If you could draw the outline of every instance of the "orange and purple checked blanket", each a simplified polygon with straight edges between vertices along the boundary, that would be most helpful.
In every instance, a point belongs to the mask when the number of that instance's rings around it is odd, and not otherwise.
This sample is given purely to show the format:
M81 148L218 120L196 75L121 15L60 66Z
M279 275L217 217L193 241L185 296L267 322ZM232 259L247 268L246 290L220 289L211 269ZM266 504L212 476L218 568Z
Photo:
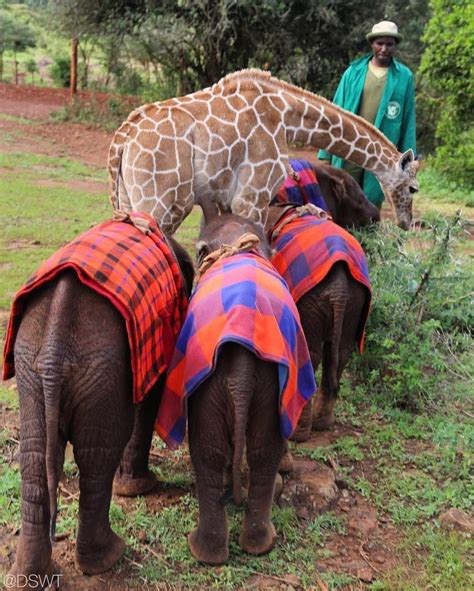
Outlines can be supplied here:
M322 281L334 265L340 261L345 262L353 278L366 287L367 295L364 317L358 337L359 351L363 351L364 330L370 307L371 295L371 288L365 254L359 242L348 232L330 220L322 219L308 213L289 221L288 218L298 209L292 208L283 215L269 234L274 254L272 258L272 263L288 284L291 293L296 303L306 293ZM282 229L278 235L278 228ZM276 238L272 237L277 234Z
M204 273L191 298L186 319L178 339L169 370L156 423L156 429L161 438L172 448L177 447L184 439L186 427L186 400L214 371L221 346L226 342L236 342L247 348L261 358L278 364L278 370L280 391L279 408L281 433L287 439L293 432L303 408L316 389L312 365L296 306L284 281L269 262L259 255L252 252L237 254L218 261Z
M297 176L296 180L292 175L288 176L272 200L270 205L292 203L300 205L304 205L310 203L329 213L329 209L323 196L314 170L309 161L302 159L290 159L290 165Z
M185 316L188 303L181 273L175 256L153 218L145 213L130 213L127 220L144 220L149 229L147 236L131 223L109 220L84 233L62 248L45 261L15 296L10 317L4 351L3 380L14 376L14 342L28 296L42 285L52 280L64 269L72 268L81 282L110 301L117 309L125 320L130 348L133 377L133 396L135 404L140 402L167 368L181 327Z

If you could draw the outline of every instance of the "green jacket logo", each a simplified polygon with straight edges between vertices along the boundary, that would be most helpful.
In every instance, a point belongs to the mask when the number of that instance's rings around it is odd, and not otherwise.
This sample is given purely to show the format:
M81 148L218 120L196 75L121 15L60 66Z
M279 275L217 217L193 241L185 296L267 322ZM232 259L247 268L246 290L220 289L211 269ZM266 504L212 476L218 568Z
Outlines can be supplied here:
M386 116L387 118L392 120L398 117L401 111L401 107L399 103L395 101L390 101L387 106L386 111Z

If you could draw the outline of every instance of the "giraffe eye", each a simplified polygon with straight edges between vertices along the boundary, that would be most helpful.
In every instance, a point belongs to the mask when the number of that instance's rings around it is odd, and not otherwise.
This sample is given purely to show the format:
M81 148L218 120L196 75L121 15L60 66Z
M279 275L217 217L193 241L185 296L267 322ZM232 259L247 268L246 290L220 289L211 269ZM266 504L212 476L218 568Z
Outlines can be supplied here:
M417 192L418 192L418 188L410 186L409 189L410 193L413 194Z

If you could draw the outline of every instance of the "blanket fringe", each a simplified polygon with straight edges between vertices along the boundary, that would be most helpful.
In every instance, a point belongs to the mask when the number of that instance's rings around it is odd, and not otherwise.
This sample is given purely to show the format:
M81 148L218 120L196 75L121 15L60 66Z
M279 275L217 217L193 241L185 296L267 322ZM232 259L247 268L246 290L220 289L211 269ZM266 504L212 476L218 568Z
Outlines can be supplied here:
M284 216L282 220L276 226L273 230L270 237L270 241L271 243L279 236L285 225L298 218L308 214L315 216L321 219L333 220L332 219L331 215L326 211L310 203L306 203L308 204L294 208L291 214L287 216Z
M113 220L120 222L128 223L132 225L144 234L147 235L151 234L150 222L146 219L141 217L135 216L130 216L130 213L122 210L115 210L113 216Z
M237 240L231 244L222 244L219 249L215 250L205 257L199 269L199 276L201 276L216 262L221 259L229 257L242 252L248 252L256 248L260 242L260 238L256 234L250 233L245 233Z

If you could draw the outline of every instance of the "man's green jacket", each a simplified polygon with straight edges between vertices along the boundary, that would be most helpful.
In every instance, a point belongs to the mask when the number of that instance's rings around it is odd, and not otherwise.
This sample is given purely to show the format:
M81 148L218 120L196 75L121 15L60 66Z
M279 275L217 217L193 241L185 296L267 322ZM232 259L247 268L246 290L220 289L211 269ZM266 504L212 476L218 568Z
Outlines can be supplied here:
M374 124L402 153L410 148L416 153L416 126L414 80L412 72L405 65L392 58L382 98ZM369 54L351 63L343 74L332 102L353 113L358 112L370 59L373 54ZM383 193L377 180L371 173L364 171L363 191L372 202L380 206L384 198ZM319 159L330 160L331 165L342 168L344 160L324 150L320 150L318 155Z

